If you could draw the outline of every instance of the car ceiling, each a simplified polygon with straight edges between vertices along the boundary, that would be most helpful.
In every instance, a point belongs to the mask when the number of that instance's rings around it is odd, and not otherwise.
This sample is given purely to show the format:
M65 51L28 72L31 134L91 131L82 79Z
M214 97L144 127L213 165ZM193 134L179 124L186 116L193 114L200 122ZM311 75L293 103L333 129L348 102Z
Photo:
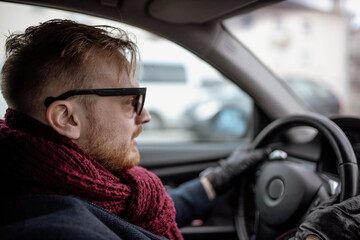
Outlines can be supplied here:
M76 11L93 15L101 16L114 17L118 20L119 12L123 14L127 11L131 11L133 16L135 10L137 18L143 15L147 15L155 19L170 23L183 24L195 23L196 24L202 24L221 20L232 16L241 12L248 12L258 8L284 0L227 0L223 1L215 0L132 0L79 0L75 1L71 0L16 0L7 2L15 2L62 9Z
M229 0L225 1L213 0L196 0L198 1L190 0L154 0L149 2L148 8L149 14L154 18L168 22L181 24L188 23L203 23L220 19L226 18L232 15L236 14L240 11L244 12L254 8L261 7L266 4L272 3L277 1L244 0Z

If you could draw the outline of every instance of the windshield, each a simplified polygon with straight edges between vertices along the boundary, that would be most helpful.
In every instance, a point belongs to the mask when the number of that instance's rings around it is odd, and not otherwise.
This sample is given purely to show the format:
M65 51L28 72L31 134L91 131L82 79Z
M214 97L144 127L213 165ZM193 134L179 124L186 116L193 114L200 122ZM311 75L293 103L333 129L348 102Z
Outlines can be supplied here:
M342 113L349 113L356 114L360 113L359 95L360 85L360 49L359 45L360 31L360 25L359 16L356 11L360 11L360 1L333 0L323 1L296 1L292 0L279 3L252 12L248 14L234 17L225 22L226 28L247 47L269 68L301 99L309 106L318 112L327 115Z

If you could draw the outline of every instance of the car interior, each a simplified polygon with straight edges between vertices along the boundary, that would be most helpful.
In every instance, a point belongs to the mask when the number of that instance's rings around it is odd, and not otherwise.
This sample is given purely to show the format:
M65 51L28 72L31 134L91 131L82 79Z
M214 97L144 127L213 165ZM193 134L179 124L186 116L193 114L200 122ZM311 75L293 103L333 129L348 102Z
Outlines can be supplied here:
M226 158L238 146L254 148L271 147L272 152L264 164L244 175L231 192L216 198L213 209L201 219L194 220L191 225L181 228L184 239L275 239L284 233L296 228L313 207L337 194L344 200L358 194L358 163L360 145L359 116L337 114L328 118L317 113L299 97L295 95L285 83L229 31L226 20L278 4L288 5L290 1L272 0L227 0L223 1L209 0L194 1L186 0L56 0L0 0L0 8L8 5L15 9L19 6L33 6L81 14L75 21L82 21L87 16L96 17L92 24L102 24L105 18L113 23L121 23L141 30L137 39L140 53L145 66L142 70L144 74L138 77L140 84L148 87L148 94L145 106L153 116L153 123L149 123L138 146L141 157L141 165L159 176L166 188L170 189L199 176L200 172L208 167L217 165L219 160ZM148 39L165 39L168 43L147 48L141 37L144 30ZM204 74L193 81L187 80L187 72L200 70ZM172 52L173 58L161 59L161 52ZM151 104L157 101L165 108L159 110ZM180 126L192 130L188 132L175 130ZM167 69L163 76L156 73L157 69ZM37 10L30 13L35 15L42 12ZM186 108L179 105L188 102ZM202 63L195 64L193 58ZM182 140L171 140L180 136ZM152 54L154 58L148 59Z

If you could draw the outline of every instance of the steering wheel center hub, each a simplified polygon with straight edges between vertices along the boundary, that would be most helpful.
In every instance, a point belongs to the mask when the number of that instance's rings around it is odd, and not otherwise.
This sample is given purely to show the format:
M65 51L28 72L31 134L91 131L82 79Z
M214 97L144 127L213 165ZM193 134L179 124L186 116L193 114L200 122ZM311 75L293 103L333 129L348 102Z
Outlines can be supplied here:
M255 199L257 209L259 209L261 220L268 225L275 226L279 226L283 224L287 224L298 216L304 214L303 210L307 208L321 186L322 182L316 174L310 170L306 171L300 166L298 164L286 161L274 161L264 165L256 185Z
M285 187L284 184L284 183L281 179L277 178L273 180L272 180L269 185L268 188L268 194L272 200L276 200L281 198L283 196Z

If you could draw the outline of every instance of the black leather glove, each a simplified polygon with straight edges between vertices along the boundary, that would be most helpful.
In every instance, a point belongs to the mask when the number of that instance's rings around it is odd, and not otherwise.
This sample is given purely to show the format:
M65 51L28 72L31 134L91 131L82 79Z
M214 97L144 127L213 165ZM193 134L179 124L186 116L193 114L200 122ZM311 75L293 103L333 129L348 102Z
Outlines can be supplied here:
M219 166L215 167L211 167L204 170L200 175L206 177L213 187L217 195L221 194L228 190L233 184L241 175L244 172L251 167L256 165L264 160L266 156L270 153L271 149L257 149L251 151L242 147L235 149L231 155L225 160L221 160Z
M305 220L300 226L295 236L292 240L305 240L310 235L316 236L322 240L334 240L340 239L345 240L356 239L360 239L360 196L356 196L339 203L331 205L337 198L333 198L327 201L322 204L308 215Z

